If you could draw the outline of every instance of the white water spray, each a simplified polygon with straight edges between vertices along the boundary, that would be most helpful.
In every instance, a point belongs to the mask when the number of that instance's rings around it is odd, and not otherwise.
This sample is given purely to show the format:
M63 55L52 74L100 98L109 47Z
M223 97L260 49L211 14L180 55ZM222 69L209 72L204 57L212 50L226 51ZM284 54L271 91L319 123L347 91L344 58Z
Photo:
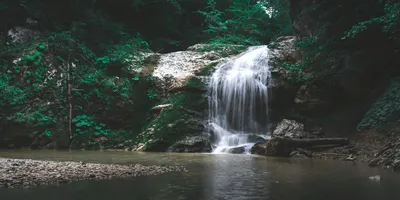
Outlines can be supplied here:
M249 137L261 137L265 138L269 136L268 124L268 86L271 81L271 74L268 62L268 55L269 51L266 46L252 47L247 51L234 60L220 64L212 76L208 88L209 92L210 130L215 137L215 147L212 153L229 153L233 149L237 147L243 147L247 153L254 143Z

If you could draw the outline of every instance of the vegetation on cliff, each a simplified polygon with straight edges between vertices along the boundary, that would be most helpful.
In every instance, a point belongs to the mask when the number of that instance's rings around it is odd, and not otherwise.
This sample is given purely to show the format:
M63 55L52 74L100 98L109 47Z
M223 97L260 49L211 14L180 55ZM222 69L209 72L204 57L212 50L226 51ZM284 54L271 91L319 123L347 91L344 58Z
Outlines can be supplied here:
M295 45L299 50L301 57L300 61L289 61L281 66L287 70L302 73L294 73L292 80L297 83L304 84L310 84L320 88L328 88L334 95L333 101L338 105L346 105L358 108L351 111L347 109L349 113L361 113L359 115L365 115L363 119L357 116L351 118L341 117L345 120L358 122L358 130L366 128L376 128L396 119L399 108L397 102L398 93L395 89L396 77L400 76L398 65L400 64L399 56L400 36L398 31L400 24L400 1L381 0L377 1L364 1L358 0L354 1L302 0L290 0L290 11L294 29L299 38ZM393 78L392 84L389 81Z

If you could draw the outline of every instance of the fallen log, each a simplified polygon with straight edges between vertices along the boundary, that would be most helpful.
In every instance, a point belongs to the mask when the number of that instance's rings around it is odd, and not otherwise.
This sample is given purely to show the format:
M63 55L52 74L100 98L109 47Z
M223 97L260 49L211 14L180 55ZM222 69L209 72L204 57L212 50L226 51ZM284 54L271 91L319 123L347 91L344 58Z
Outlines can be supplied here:
M292 151L299 148L306 148L320 146L328 145L339 146L343 146L349 144L349 140L346 138L323 138L301 139L297 139L280 137L276 137L270 139L267 143L261 144L259 143L254 146L251 151L254 153L262 155L270 156L289 157Z
M349 144L349 142L348 138L312 138L310 139L288 139L290 144L292 145L296 148L302 148L314 146L327 145L337 145L341 146Z

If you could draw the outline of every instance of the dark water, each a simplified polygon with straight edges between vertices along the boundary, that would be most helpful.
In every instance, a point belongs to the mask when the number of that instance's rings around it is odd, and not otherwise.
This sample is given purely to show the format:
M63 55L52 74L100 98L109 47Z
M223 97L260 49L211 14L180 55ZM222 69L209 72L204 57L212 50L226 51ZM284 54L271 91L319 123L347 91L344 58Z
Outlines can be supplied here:
M96 152L48 152L0 152L0 157L28 158L58 160L73 160L77 161L109 163L129 163L186 165L190 172L184 173L173 173L155 176L138 177L129 179L104 181L83 181L65 185L26 189L0 189L0 200L119 200L226 200L250 200L257 199L280 200L368 200L400 200L400 174L376 168L370 168L364 165L337 161L301 160L278 159L244 155L183 154L151 153ZM381 175L381 182L368 180L369 176Z

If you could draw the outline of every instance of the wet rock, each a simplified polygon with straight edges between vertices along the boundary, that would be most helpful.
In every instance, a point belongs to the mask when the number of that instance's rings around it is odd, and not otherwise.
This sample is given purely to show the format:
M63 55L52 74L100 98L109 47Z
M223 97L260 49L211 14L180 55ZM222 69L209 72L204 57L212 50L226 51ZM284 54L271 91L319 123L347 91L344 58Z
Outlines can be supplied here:
M85 163L77 162L66 162L44 161L25 159L12 159L0 158L0 188L10 188L23 187L28 188L43 185L69 183L75 181L92 179L97 180L119 178L124 178L138 176L162 174L169 172L183 172L187 171L184 167L178 166L145 166L137 164L126 165L106 164Z
M265 147L265 155L268 156L287 157L289 157L293 150L294 149L290 143L290 140L288 140L284 138L278 137L274 137L276 138L272 138L266 143Z
M303 159L311 157L312 153L306 150L301 149L297 149L297 150L292 151L289 156L293 158L299 158Z
M263 142L267 142L268 140L268 139L258 135L253 134L249 134L248 137L248 142L253 143Z
M257 144L256 142L250 150L251 155L252 154L265 155L266 153L266 144L268 143L264 142L257 142Z
M188 136L184 139L177 142L168 148L167 151L174 152L211 152L211 145L209 137L204 135L205 136Z
M246 149L245 148L247 147L243 146L239 146L237 147L231 148L229 151L229 153L236 154L242 154L244 153Z
M307 136L307 134L304 130L304 125L294 120L283 119L277 126L273 132L273 137L280 137L299 138L303 138Z

